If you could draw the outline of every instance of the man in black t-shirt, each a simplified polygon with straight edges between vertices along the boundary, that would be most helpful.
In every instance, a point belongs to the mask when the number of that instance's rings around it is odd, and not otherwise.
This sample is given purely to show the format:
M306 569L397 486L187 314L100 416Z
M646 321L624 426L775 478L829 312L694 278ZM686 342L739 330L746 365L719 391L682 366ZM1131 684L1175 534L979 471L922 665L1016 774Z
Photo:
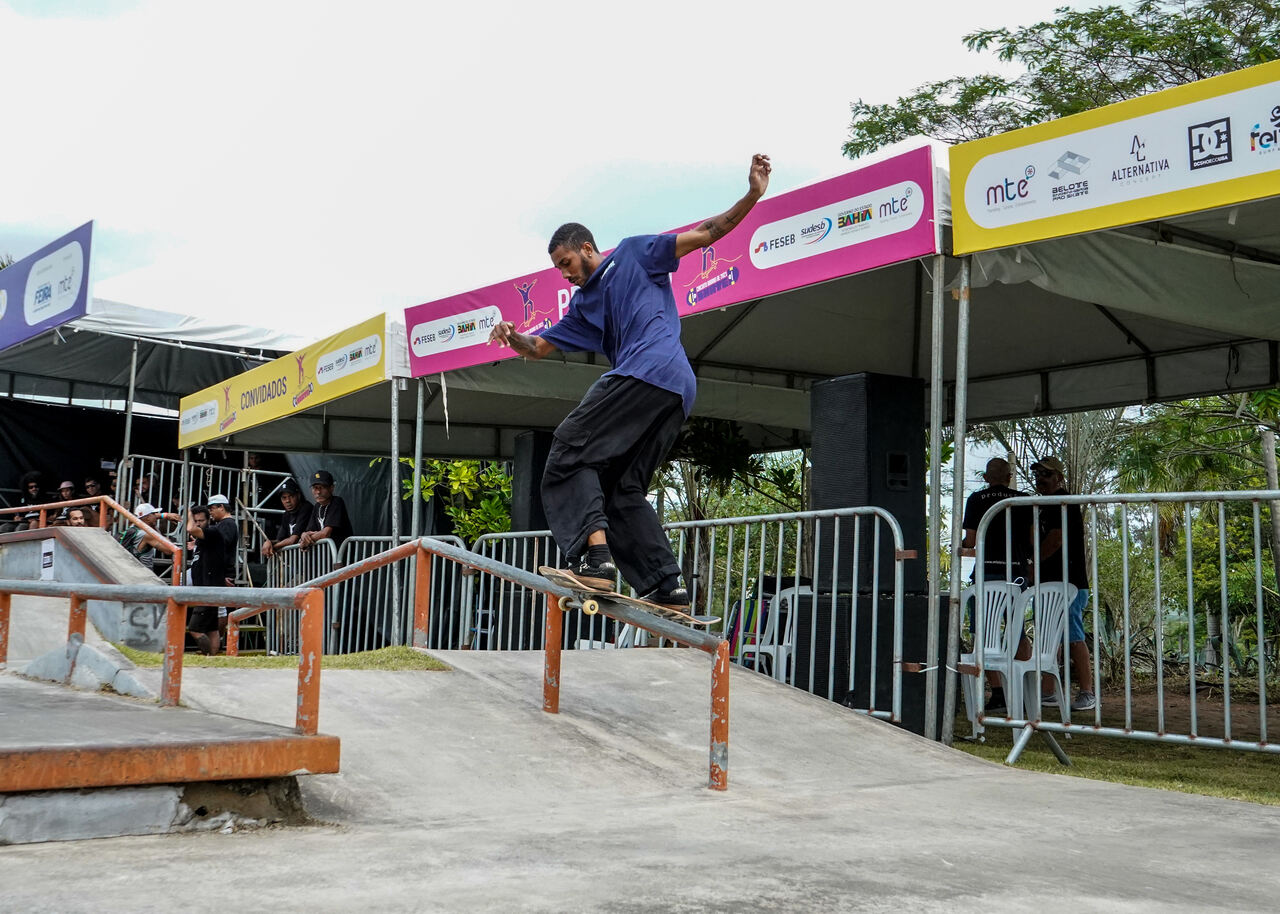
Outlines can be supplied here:
M331 539L336 548L340 548L343 542L354 533L344 500L333 494L334 482L332 474L325 470L319 470L312 475L311 487L314 503L311 517L299 541L303 549L308 549L321 539Z
M222 532L211 520L209 507L198 506L189 510L187 530L194 543L194 555L189 565L193 586L220 587L227 586L227 572L226 551L222 538ZM191 637L190 641L205 654L216 654L220 647L219 606L194 606L189 608L187 630Z
M1083 626L1083 610L1089 599L1090 593L1086 564L1083 515L1079 505L1066 505L1066 581L1078 588L1077 596L1070 606L1068 614L1070 665L1079 690L1071 705L1073 711L1091 711L1096 705L1091 660ZM1038 580L1042 582L1063 581L1063 508L1059 506L1040 506L1038 535L1040 543ZM1066 484L1063 464L1058 458L1049 456L1032 465L1037 494L1046 496L1070 494ZM1053 692L1042 688L1044 705L1056 706L1057 698ZM1042 685L1052 685L1052 679Z
M280 496L284 510L274 537L262 545L262 553L264 557L271 557L276 551L299 542L302 535L309 525L313 511L313 505L304 498L301 488L293 478L289 478L281 485Z
M1015 581L1026 576L1026 554L1031 544L1031 513L1026 507L1016 507L998 511L988 526L985 538L984 561L984 582ZM1012 470L1006 459L995 457L988 461L983 477L988 486L971 495L967 500L962 521L964 550L973 550L976 546L977 529L983 517L1005 500L1027 494L1011 488ZM998 674L988 671L987 679L993 689L985 705L988 713L1005 709L1006 701ZM1022 632L1015 655L1016 659L1025 660L1031 657L1031 644ZM1006 558L1006 525L1009 532L1010 557ZM970 616L970 632L974 632L974 621ZM972 579L976 578L976 567Z

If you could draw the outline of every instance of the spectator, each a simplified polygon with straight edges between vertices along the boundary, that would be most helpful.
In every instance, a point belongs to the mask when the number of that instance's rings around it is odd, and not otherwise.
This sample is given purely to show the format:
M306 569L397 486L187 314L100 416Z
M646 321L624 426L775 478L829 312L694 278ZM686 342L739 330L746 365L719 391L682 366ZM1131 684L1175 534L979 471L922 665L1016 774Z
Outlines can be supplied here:
M151 500L151 490L155 478L154 474L143 474L135 481L133 498L134 504L140 501L149 503Z
M218 587L229 586L223 532L211 518L211 508L197 506L188 512L187 530L195 552L189 565L190 582L195 586ZM209 656L218 653L221 647L220 618L224 608L204 605L191 608L188 614L188 643Z
M1090 594L1086 565L1083 516L1079 505L1066 505L1067 582L1077 587L1078 592L1068 611L1070 666L1079 690L1071 705L1071 711L1087 711L1096 707L1096 697L1092 689L1093 679L1091 657L1085 638L1083 623L1083 610L1088 601ZM1063 548L1062 509L1057 506L1041 506L1039 513L1040 556L1038 579L1042 582L1063 580ZM1037 493L1043 496L1070 495L1066 483L1063 464L1056 456L1044 457L1032 465ZM1051 707L1057 704L1056 696L1051 690L1053 680L1048 680L1049 689L1042 688L1043 704Z
M280 493L284 511L274 538L262 543L262 553L264 557L271 557L276 551L298 542L311 521L313 510L312 504L306 500L298 483L292 478L287 478L281 487Z
M1026 578L1026 553L1031 541L1031 512L1022 507L1009 510L998 511L987 528L984 553L984 580L988 582L1008 580L1018 582ZM984 516L1004 500L1027 494L1010 488L1012 470L1006 459L995 457L988 461L983 477L987 486L971 495L966 502L962 523L964 533L963 546L966 551L976 548L977 527ZM1006 710L1006 700L998 674L989 671L986 676L992 691L985 708L989 712ZM1031 644L1024 631L1020 635L1014 658L1024 660L1031 657ZM1011 555L1006 558L1006 522L1008 522ZM970 615L970 633L974 631L975 623ZM970 580L976 578L976 566Z
M76 496L74 482L70 480L63 480L59 486L59 492L57 501L64 502L75 500ZM58 517L64 520L69 516L70 507L63 507L57 514Z
M109 494L105 491L102 483L98 477L91 475L85 477L84 486L87 497L96 497ZM106 526L110 527L114 519L113 513L109 507L100 504L100 506L95 506L95 511L100 508L101 512L106 514L107 518L107 522Z
M340 548L343 542L354 533L344 500L333 494L334 482L332 474L325 470L319 470L312 475L311 486L314 502L311 518L299 540L301 548L308 549L321 539L332 539L335 547Z
M239 536L238 528L229 510L229 501L225 495L216 494L210 497L208 504L209 524L204 528L199 528L198 533L188 522L188 532L197 540L213 539L217 541L222 549L221 564L225 578L224 586L234 586L236 571L236 553Z
M70 509L68 515L68 525L75 527L97 527L99 523L99 516L96 510L91 506L78 506Z
M167 541L158 535L145 532L139 527L131 523L120 536L120 542L147 570L153 570L157 548L163 548ZM162 512L157 508L147 503L140 503L135 509L134 514L141 521L154 529L158 529L158 524L163 521L181 521L180 516Z
M37 505L46 503L42 492L42 477L38 471L29 471L22 476L20 483L21 492L18 499L17 507ZM0 527L0 531L4 533L25 530L32 526L39 516L39 512L30 512L24 515L8 515L9 520Z

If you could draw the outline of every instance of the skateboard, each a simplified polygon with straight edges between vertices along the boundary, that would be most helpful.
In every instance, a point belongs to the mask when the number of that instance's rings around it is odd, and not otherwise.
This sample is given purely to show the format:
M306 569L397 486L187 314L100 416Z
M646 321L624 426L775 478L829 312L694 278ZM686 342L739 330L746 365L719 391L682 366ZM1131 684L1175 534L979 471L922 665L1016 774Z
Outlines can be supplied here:
M601 591L588 587L567 570L546 566L539 566L539 573L553 583L569 589L575 594L576 598L560 597L556 606L563 612L580 607L585 614L593 615L600 610L599 598L620 602L643 610L663 618L691 626L709 626L721 620L719 616L695 616L676 609L615 592Z

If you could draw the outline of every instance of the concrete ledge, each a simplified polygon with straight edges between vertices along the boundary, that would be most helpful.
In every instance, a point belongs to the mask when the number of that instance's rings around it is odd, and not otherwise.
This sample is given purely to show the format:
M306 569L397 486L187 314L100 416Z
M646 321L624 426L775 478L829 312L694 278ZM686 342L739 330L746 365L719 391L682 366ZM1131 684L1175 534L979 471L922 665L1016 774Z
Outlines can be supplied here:
M81 690L98 691L106 687L118 693L132 697L153 700L159 697L157 693L134 673L134 665L110 645L96 645L84 643L76 636L65 646L53 650L30 662L22 672L26 677L64 683Z
M219 831L223 833L277 823L301 824L307 821L295 777L277 779L88 790L62 790L0 795L0 846L5 845L193 831Z
M0 750L0 793L108 786L162 784L253 778L275 778L306 774L333 773L339 771L339 738L321 734L313 736L289 735L219 740L215 737L198 742L154 742L129 746L21 747Z

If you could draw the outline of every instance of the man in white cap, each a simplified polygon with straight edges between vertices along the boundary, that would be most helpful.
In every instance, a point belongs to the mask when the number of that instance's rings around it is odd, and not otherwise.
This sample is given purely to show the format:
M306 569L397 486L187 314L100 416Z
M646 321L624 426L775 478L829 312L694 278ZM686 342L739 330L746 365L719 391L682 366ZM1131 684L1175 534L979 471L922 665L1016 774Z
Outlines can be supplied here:
M147 570L153 570L156 550L167 542L158 536L144 531L140 527L130 524L120 536L120 542ZM178 515L162 512L156 507L143 501L134 508L134 516L155 530L162 521L176 521L181 519Z
M187 529L189 534L198 541L203 541L207 550L215 540L221 548L225 580L224 586L233 586L236 572L236 549L239 533L236 523L229 510L229 501L225 495L215 494L208 499L208 510L210 521L206 527L201 527L195 523L189 511Z
M197 555L193 564L195 584L214 587L233 587L236 571L236 550L239 533L230 511L226 495L216 494L209 498L207 507L188 510L187 532L195 542ZM217 654L220 648L222 628L225 624L226 607L193 606L188 623L188 629L200 650L207 654Z

